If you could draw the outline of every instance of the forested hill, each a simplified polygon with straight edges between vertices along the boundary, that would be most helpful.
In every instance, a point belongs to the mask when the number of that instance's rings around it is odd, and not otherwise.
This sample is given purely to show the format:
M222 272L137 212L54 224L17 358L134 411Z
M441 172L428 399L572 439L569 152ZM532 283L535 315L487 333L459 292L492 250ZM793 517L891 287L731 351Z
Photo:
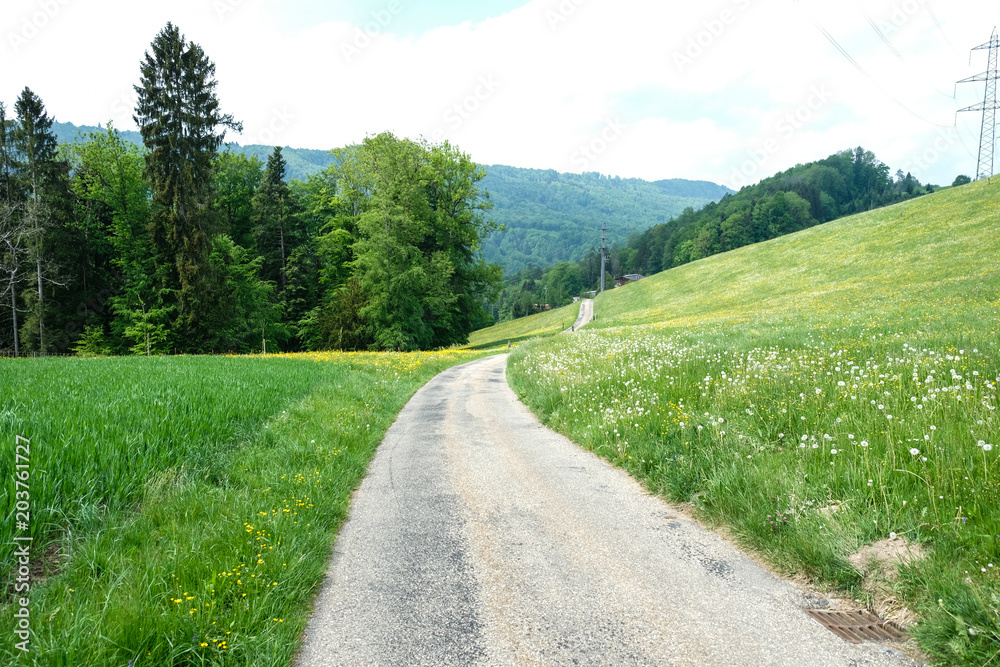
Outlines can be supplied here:
M488 191L495 206L490 214L497 223L506 226L506 231L493 233L484 243L484 256L488 261L500 264L508 275L531 265L546 267L560 262L581 260L592 248L600 246L602 222L608 222L608 244L624 244L631 234L670 221L689 207L696 210L731 193L729 189L711 182L674 179L651 182L638 179L613 178L594 173L580 175L499 165L486 166L487 175L481 185ZM303 180L327 168L335 159L325 150L283 148L288 180ZM53 128L60 144L82 142L89 133L103 131L96 127L74 125L70 123L54 123ZM272 146L227 144L223 150L256 157L265 163L272 150ZM138 145L142 144L140 133L133 131L121 131L122 138Z
M653 182L604 176L596 173L571 174L548 170L525 169L499 165L490 165L483 183L495 206L491 215L497 223L506 226L506 231L496 232L487 239L484 249L486 260L502 264L509 275L531 264L542 267L562 262L582 259L590 249L600 246L602 222L607 222L608 242L622 244L631 234L670 221L688 208L698 209L732 192L728 188L708 182L677 179Z
M801 230L845 216L886 206L934 191L935 186L922 184L910 174L897 171L893 179L890 168L869 151L860 146L777 174L699 210L690 210L665 224L659 224L629 239L628 247L620 251L622 272L648 275L706 257Z
M282 152L287 164L287 179L305 181L310 175L320 172L333 162L333 158L327 150L321 150L285 147ZM77 126L70 123L56 123L52 126L59 143L76 143L86 141L86 135L96 132L105 132L101 128L90 126ZM223 150L258 158L262 163L266 162L274 147L262 145L250 145L244 146L234 143L224 145ZM142 137L138 131L120 131L122 138L139 146L142 146Z

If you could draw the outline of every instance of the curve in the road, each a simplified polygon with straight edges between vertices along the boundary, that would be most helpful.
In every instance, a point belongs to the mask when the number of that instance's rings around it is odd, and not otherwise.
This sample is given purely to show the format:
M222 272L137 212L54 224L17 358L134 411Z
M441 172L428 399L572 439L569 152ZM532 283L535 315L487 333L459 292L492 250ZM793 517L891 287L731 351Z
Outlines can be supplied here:
M673 665L903 666L915 664L898 652L881 645L850 645L802 613L818 601L773 575L714 534L685 519L619 469L544 427L517 399L505 380L506 356L496 356L453 368L438 376L416 394L390 429L353 501L350 518L341 532L326 582L318 598L297 663L299 667L378 665Z

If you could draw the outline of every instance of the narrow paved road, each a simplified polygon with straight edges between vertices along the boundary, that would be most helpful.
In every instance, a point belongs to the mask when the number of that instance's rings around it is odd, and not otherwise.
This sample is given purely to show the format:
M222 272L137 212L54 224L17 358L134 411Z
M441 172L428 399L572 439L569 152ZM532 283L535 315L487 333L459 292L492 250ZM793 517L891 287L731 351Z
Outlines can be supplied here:
M506 356L496 356L447 370L418 392L389 431L357 493L297 662L299 667L463 665L668 665L909 666L915 663L882 645L848 645L801 612L811 601L798 589L775 578L714 534L681 517L622 472L542 426L509 389L505 379Z
M593 309L594 299L583 299L580 303L581 305L578 318L571 328L563 333L569 333L578 330L592 320L594 311Z

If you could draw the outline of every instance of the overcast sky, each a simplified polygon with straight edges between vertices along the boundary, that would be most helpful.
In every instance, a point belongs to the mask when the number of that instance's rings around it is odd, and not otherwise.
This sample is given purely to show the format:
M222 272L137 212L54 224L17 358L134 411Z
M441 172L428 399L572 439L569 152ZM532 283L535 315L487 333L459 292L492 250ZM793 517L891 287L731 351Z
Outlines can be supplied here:
M953 85L958 80L986 70L986 52L969 50L988 41L1000 14L997 0L708 0L701 2L634 0L484 0L471 1L401 0L328 1L312 0L5 0L0 27L0 98L10 107L25 85L35 90L57 121L94 125L112 120L120 129L135 129L131 118L140 60L158 31L171 20L216 63L222 109L243 122L246 130L236 141L325 149L346 145L386 129L410 138L449 139L481 163L658 179L671 178L705 179L738 188L789 167L862 144L890 166L931 182L948 185L958 173L975 174L982 114L956 114L956 109L983 101L984 84Z

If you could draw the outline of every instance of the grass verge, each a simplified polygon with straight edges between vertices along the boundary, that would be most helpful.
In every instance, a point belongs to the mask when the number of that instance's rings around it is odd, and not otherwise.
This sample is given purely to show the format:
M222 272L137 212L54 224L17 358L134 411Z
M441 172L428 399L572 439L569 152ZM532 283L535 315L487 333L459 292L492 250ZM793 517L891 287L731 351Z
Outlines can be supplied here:
M5 396L3 435L13 443L16 434L31 439L32 564L48 560L49 576L35 579L30 592L31 652L16 651L11 640L0 645L3 664L64 665L289 665L326 566L336 532L347 514L349 500L390 423L414 392L442 369L480 357L476 353L445 353L300 355L293 358L191 358L71 360L30 360L2 365ZM0 463L5 480L11 480L12 453ZM12 483L7 483L4 500L10 515ZM4 618L13 618L9 595L2 610ZM13 562L9 549L4 554L6 568Z
M923 649L942 665L1000 664L1000 425L996 412L1000 380L1000 270L993 259L1000 250L997 212L1000 188L982 183L844 220L673 270L598 297L599 329L522 346L511 355L509 374L513 387L546 423L629 471L653 491L675 501L691 502L700 518L721 526L786 574L804 575L846 592L875 609L901 621L915 620L912 630ZM903 564L852 563L849 557L886 540L925 555Z

